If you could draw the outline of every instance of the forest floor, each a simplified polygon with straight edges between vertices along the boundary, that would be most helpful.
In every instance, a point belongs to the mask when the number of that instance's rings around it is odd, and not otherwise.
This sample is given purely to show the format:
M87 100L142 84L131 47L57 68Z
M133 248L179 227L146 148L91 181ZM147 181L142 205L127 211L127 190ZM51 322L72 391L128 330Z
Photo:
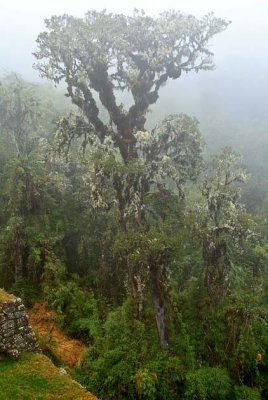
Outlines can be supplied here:
M43 302L37 302L32 309L28 311L29 320L31 325L37 336L40 345L44 353L48 354L58 362L63 364L66 366L71 368L79 364L84 354L86 349L83 343L78 340L72 339L63 333L59 327L55 319L55 313L49 309L46 302L42 301Z

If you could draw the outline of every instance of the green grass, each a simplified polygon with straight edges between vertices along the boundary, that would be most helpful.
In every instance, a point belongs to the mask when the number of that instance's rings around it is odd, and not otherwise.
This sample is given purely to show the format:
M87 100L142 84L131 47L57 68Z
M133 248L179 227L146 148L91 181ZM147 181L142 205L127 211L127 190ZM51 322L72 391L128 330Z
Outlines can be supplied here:
M13 361L7 358L0 363L0 400L57 400L97 400L95 397L81 388L67 375L60 376L58 370L46 356L38 354L28 353L22 355L17 361Z

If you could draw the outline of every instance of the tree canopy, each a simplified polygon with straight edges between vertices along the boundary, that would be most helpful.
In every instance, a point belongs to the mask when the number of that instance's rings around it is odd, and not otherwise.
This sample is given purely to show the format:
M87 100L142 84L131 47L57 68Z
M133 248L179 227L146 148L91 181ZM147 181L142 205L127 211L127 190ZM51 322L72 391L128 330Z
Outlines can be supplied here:
M157 101L160 87L164 85L168 79L178 79L183 72L206 70L214 68L212 53L209 49L209 42L212 37L226 28L229 23L210 14L200 19L174 11L166 12L155 18L147 16L142 12L137 11L131 16L104 12L89 11L83 19L66 15L53 17L46 21L47 30L39 35L37 41L38 47L35 55L38 60L36 67L43 76L57 83L64 79L67 85L67 94L78 107L86 118L88 132L94 132L102 140L108 135L112 134L124 161L127 162L136 156L134 130L145 130L146 114L150 106ZM127 109L119 103L115 94L117 90L128 91L132 96L132 105ZM100 114L99 100L108 113L109 121L105 121Z

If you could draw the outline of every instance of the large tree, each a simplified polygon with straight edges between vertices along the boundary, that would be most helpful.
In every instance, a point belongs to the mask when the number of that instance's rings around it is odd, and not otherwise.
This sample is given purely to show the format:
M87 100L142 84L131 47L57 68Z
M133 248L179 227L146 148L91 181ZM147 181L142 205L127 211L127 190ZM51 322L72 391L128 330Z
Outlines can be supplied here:
M226 28L227 22L210 14L199 20L193 16L173 11L162 13L156 19L135 11L133 17L102 12L89 11L83 19L66 15L53 17L46 21L47 31L40 34L37 39L38 47L35 56L39 61L36 66L42 75L58 83L64 79L67 85L67 94L83 113L89 126L89 131L94 131L101 140L112 133L125 163L137 156L136 140L133 132L145 129L146 115L150 106L157 101L160 88L170 79L178 79L183 72L206 70L212 69L214 65L208 43L213 36ZM133 104L127 109L117 103L116 90L126 91L132 94ZM108 111L109 121L101 117L99 104L96 93L102 105Z
M200 19L174 11L162 13L156 18L148 17L142 12L135 11L132 16L91 11L86 14L84 19L64 15L46 20L47 31L40 34L37 39L38 47L35 56L39 60L36 67L42 75L57 84L64 79L67 86L67 95L80 110L80 114L74 118L62 118L58 130L62 145L67 144L76 136L84 137L83 145L90 143L97 151L90 179L90 193L93 203L109 208L114 201L117 205L120 224L123 230L149 228L145 217L148 206L147 198L150 193L162 193L175 187L178 197L183 197L183 186L188 179L194 178L199 165L201 150L201 141L196 120L183 115L168 117L151 132L147 132L145 126L148 109L158 100L160 88L170 79L177 79L185 72L207 70L214 68L212 55L207 43L213 36L226 28L229 23L210 14ZM154 263L148 266L157 324L162 346L166 347L168 343L165 320L163 292L160 277L161 266ZM131 105L127 109L119 100L118 91L126 91L131 99ZM140 282L141 273L131 277L133 282Z
M222 150L221 154L214 156L208 164L206 174L203 183L202 192L205 199L205 204L203 204L203 220L201 217L201 232L203 248L203 256L205 267L204 283L210 293L225 294L229 287L229 277L232 260L230 256L230 249L241 247L242 241L253 234L250 228L252 221L240 201L240 195L241 189L239 185L246 182L248 178L248 174L241 162L241 157L237 154L227 147ZM202 205L198 205L199 212L202 208Z
M50 111L47 111L49 103L47 97L40 98L39 93L40 87L25 81L17 75L13 74L3 78L0 82L0 228L0 286L8 288L15 284L18 288L22 281L40 283L45 264L53 252L55 242L59 247L60 239L58 228L55 228L55 218L61 210L56 207L62 200L62 192L57 175L52 173L52 162L49 152L50 146L47 139L51 131ZM55 106L53 112L56 113Z

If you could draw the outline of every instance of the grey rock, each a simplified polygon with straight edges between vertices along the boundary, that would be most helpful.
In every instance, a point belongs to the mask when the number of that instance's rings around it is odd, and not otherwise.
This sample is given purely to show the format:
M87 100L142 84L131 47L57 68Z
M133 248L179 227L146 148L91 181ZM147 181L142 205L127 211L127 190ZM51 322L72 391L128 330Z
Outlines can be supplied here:
M0 304L0 353L7 354L15 360L22 352L41 352L34 333L29 323L28 317L26 314L24 305L22 303L21 298Z
M8 350L7 353L12 359L16 360L18 358L20 354L18 350L16 349L10 349L12 350Z
M15 311L15 307L11 304L12 305L8 305L3 308L3 312L5 315L9 315L14 313Z
M3 332L3 336L6 338L10 337L9 338L14 336L14 329L9 329L4 331Z
M67 371L63 368L59 368L59 375L63 376L61 375L67 375Z

